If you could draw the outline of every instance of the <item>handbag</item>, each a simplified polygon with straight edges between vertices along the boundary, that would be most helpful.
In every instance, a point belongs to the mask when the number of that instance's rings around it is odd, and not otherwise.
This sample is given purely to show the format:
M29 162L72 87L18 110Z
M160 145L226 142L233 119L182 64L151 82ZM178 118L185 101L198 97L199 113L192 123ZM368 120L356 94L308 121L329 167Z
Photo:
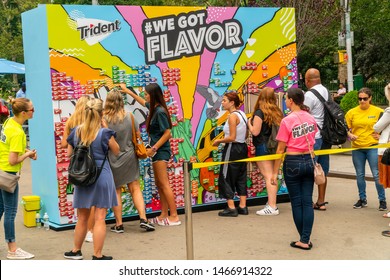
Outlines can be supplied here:
M314 180L317 185L320 185L325 183L326 179L325 174L323 170L321 165L319 163L315 163L313 158L312 157L314 168Z
M136 134L134 117L133 114L130 114L132 122L132 141L134 145L134 149L136 154L138 158L143 159L148 158L146 148L143 142L139 141Z
M381 163L384 165L390 165L390 148L387 148L384 152L382 156Z
M21 175L13 174L0 170L0 189L1 189L10 193L14 193L15 190L18 183L20 176Z
M314 182L318 185L324 184L326 181L326 177L322 167L319 163L315 162L313 156L314 152L311 148L310 144L308 140L306 130L305 131L305 135L306 141L308 145L310 154L311 154L311 159L313 164L314 170ZM303 123L298 114L296 114L302 125Z
M9 110L7 106L0 101L0 115L10 116L9 115Z

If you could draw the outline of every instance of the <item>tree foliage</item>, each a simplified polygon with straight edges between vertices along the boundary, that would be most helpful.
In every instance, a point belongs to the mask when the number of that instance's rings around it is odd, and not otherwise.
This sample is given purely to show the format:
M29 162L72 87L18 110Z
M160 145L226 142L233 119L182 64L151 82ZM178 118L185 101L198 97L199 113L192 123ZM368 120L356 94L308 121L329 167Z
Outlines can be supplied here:
M329 33L329 28L336 22L341 22L341 12L339 0L306 0L302 1L296 0L261 0L257 1L253 1L259 6L268 7L294 7L296 12L297 52L299 53L306 45L311 44L318 40L318 37L327 36Z
M372 0L368 1L362 0L355 0L352 2L351 23L351 27L354 32L353 63L355 73L357 72L361 73L366 81L370 79L377 78L390 80L390 2L381 0Z

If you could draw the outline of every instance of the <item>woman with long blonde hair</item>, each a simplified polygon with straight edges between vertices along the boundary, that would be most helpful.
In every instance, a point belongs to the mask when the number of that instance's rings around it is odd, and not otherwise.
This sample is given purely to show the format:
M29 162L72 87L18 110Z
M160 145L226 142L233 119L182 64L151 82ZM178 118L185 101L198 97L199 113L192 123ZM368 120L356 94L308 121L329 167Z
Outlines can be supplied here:
M276 95L273 88L265 87L261 91L255 104L252 117L248 121L248 127L253 137L253 144L256 149L256 156L262 156L269 155L270 153L267 148L267 143L272 131L272 124L279 126L283 116L283 114L277 104ZM274 160L264 160L255 162L257 166L264 178L266 185L268 197L268 202L264 208L256 212L257 215L278 215L279 211L276 203L277 197L278 186L271 184L272 173L273 171Z
M83 95L77 100L73 114L69 117L65 124L65 126L63 136L61 141L61 145L64 149L68 146L67 139L72 129L79 125L83 123L85 118L85 106L87 102L91 99L89 95Z
M118 155L114 155L111 151L108 155L111 168L113 173L116 190L118 205L113 207L116 223L111 229L112 232L123 233L124 229L122 221L122 202L121 197L122 191L121 189L122 185L127 185L129 191L133 199L134 205L138 212L140 219L140 227L148 231L154 231L155 227L147 220L144 201L140 186L139 178L140 174L139 169L139 162L134 150L134 145L132 141L133 135L133 123L135 127L136 134L139 134L138 124L131 112L126 113L124 107L124 103L122 95L120 91L113 89L108 94L106 98L104 110L104 118L108 127L116 132L116 140L119 145L120 151Z
M81 248L87 232L87 226L89 217L91 213L91 207L95 206L93 236L94 254L92 260L111 260L112 256L103 256L102 251L106 234L106 226L105 221L107 209L117 205L117 200L112 172L108 161L104 161L109 149L116 156L119 152L119 146L114 138L115 134L113 130L107 128L102 118L103 112L103 102L99 99L90 99L85 106L85 119L83 123L72 130L68 138L68 157L72 154L74 147L80 143L80 144L92 147L93 156L97 167L102 166L100 175L94 184L90 186L84 187L75 186L73 206L77 209L78 220L76 225L74 237L74 245L71 251L65 252L64 257L68 259L83 259Z
M61 140L61 144L62 148L66 148L68 146L67 139L72 129L73 129L77 126L82 124L84 122L85 118L85 109L86 103L92 98L88 95L82 95L77 101L75 107L75 109L73 113L68 119L65 124L63 135ZM92 207L91 210L91 214L88 223L88 231L85 240L87 242L93 242L93 232L92 232L94 224L94 217L93 219L94 213L94 207Z

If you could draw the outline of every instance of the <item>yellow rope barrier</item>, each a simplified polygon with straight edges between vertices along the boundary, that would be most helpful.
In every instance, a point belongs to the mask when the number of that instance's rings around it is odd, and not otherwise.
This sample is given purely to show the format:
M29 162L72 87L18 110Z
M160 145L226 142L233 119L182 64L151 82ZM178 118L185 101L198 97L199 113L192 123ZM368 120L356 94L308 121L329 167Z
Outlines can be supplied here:
M253 162L278 159L285 155L286 154L275 154L271 155L261 156L254 157L233 161L213 162L195 163L193 163L191 168L196 169L218 165L229 163L240 162ZM374 146L359 148L350 148L330 149L318 150L314 151L315 155L317 156L329 154L329 155L334 154L349 152L354 150L363 149L389 148L390 148L390 143L386 143L384 144L379 144Z

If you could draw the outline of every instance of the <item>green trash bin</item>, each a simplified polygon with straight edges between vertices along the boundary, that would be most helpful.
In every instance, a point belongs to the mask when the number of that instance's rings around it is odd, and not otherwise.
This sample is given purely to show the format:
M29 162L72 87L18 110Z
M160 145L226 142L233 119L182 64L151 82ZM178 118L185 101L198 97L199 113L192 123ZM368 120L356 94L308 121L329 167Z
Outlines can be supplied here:
M353 82L354 90L359 90L364 87L363 80L363 76L360 74L355 74L357 75L353 75Z

